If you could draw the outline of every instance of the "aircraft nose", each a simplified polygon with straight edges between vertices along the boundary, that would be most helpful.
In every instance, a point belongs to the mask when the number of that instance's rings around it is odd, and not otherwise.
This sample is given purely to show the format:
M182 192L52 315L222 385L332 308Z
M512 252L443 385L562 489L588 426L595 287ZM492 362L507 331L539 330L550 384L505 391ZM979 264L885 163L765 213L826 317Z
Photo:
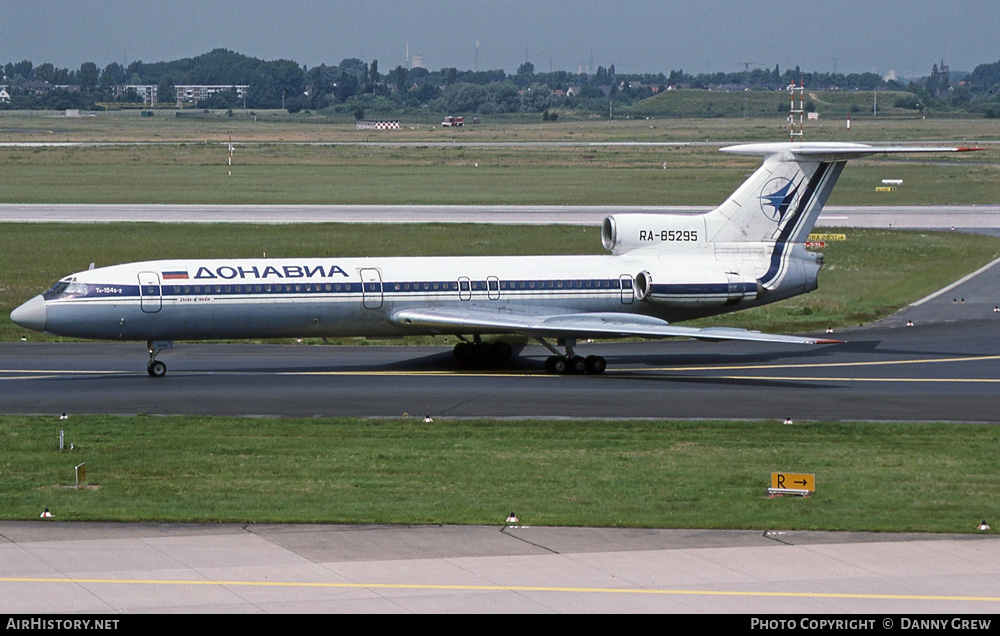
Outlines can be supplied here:
M44 331L46 323L46 306L44 298L40 295L38 295L13 310L10 316L12 322L26 328L39 332Z

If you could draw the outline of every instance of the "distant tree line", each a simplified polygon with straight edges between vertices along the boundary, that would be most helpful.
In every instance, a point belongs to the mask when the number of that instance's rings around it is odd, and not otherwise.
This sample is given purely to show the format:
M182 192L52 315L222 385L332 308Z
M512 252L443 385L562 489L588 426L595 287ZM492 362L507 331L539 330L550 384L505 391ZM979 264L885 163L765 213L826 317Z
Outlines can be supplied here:
M249 85L246 97L238 97L234 91L222 91L197 104L203 108L287 109L290 113L306 110L376 116L418 112L485 114L528 112L553 115L558 110L607 113L612 105L617 112L627 112L630 105L665 90L674 88L779 91L794 83L818 90L895 90L911 94L897 98L897 106L916 110L935 109L975 112L1000 117L1000 62L980 65L960 82L935 67L925 81L903 84L871 73L834 73L804 72L800 69L747 69L743 71L691 74L682 70L653 74L624 74L616 72L614 65L598 67L595 73L537 72L531 62L522 63L512 75L502 70L464 71L452 67L435 70L397 66L382 73L377 60L344 59L335 65L323 64L310 68L289 60L263 61L220 48L199 56L166 62L146 63L138 60L126 66L113 62L101 69L91 62L84 62L77 71L57 67L47 62L36 67L28 60L3 65L2 85L7 85L11 103L0 104L1 109L92 109L96 103L143 101L133 92L120 90L124 85L157 85L161 101L172 100L177 84Z

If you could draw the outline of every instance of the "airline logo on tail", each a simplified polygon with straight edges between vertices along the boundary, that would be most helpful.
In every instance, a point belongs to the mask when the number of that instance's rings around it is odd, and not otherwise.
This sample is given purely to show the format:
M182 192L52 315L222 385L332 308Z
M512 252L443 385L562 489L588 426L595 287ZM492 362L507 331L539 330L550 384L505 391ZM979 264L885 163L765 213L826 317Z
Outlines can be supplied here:
M761 211L771 221L779 223L783 220L798 192L799 186L789 179L784 177L775 177L763 185L759 198Z

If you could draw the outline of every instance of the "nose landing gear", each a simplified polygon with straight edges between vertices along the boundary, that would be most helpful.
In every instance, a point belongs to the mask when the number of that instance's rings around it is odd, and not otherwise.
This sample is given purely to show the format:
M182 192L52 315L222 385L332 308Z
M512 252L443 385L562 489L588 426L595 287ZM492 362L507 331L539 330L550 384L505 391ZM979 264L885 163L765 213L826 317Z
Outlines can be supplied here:
M147 364L147 373L152 377L160 378L166 374L167 368L164 362L156 360L157 353L165 349L172 349L172 341L147 341L147 348L149 355L149 360Z

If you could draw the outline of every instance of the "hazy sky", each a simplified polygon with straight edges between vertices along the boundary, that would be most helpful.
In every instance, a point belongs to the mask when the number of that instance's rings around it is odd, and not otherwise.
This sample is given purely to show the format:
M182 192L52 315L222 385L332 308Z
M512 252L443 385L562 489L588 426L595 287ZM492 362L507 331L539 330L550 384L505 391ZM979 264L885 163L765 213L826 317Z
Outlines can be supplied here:
M941 58L954 70L971 71L977 64L1000 61L1000 0L772 0L768 1L706 0L559 0L537 1L505 0L387 0L362 2L299 0L172 0L157 2L106 0L0 0L0 64L24 60L74 69L87 60L98 64L164 61L196 56L219 47L266 60L285 58L310 66L335 64L344 58L377 59L383 73L405 62L407 39L411 56L422 56L428 68L454 67L472 71L477 65L480 70L501 68L512 74L526 58L540 71L561 70L576 72L581 63L616 67L617 72L738 71L746 61L765 68L800 66L803 70L851 72L872 71L883 74L893 69L900 76L926 75Z

